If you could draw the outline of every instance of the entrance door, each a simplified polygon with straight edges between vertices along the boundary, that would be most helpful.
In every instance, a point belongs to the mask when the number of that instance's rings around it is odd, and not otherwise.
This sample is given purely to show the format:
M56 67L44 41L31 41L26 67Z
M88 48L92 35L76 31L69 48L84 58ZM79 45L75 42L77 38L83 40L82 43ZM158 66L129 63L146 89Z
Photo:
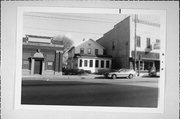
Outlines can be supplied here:
M34 69L34 74L42 74L42 60L35 60Z

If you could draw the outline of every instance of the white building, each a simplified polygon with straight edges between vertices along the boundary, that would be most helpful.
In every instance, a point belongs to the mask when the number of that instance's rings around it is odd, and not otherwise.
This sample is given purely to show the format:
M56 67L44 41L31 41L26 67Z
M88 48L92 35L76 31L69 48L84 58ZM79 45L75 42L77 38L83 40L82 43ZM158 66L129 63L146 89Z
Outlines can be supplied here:
M101 70L110 70L111 68L111 56L108 56L104 54L105 48L93 40L92 39L88 39L90 40L84 41L80 44L76 46L73 46L68 52L68 58L67 65L68 63L68 68L73 69L81 69L91 71L91 73L99 72Z

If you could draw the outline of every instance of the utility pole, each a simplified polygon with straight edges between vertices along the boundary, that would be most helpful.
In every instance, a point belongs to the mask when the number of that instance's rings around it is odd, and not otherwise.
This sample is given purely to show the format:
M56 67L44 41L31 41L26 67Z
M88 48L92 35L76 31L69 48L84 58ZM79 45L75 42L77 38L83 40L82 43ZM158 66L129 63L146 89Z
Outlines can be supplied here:
M136 41L137 43L136 38L136 29L137 25L136 27L137 18L137 14L135 14L134 23L135 23L134 32L134 69L136 72L136 59L137 55L136 46Z

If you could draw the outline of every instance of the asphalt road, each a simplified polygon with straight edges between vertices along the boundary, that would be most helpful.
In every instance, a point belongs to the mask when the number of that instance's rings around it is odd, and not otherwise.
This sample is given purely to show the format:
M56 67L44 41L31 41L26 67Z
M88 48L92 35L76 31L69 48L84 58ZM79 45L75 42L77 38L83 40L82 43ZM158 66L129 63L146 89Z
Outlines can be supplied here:
M158 83L157 79L134 79L130 80L126 79L118 79L114 80L106 79L101 78L103 79L71 79L47 80L49 81L43 80L24 80L22 84L22 98L21 103L24 104L47 105L61 105L84 106L105 106L126 107L157 107L158 97L158 86L157 88Z

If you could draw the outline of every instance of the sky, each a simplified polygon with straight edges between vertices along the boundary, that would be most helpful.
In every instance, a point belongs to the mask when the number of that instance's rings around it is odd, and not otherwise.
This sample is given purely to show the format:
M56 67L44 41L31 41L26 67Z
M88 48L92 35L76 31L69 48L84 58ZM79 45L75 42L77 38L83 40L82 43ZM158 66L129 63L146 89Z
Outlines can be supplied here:
M76 45L83 41L83 39L87 40L91 38L91 39L96 40L101 37L103 36L103 34L112 29L114 26L116 24L125 18L130 15L124 15L120 14L116 15L110 14L78 14L72 13L74 14L66 13L67 14L59 13L46 13L30 12L26 12L28 13L24 13L23 20L23 35L32 35L47 36L51 37L59 35L61 36L65 35L67 37L73 40L74 44L75 45ZM148 20L154 22L159 23L159 18L158 16L154 16L144 15L143 16L139 15L138 19L141 19Z

